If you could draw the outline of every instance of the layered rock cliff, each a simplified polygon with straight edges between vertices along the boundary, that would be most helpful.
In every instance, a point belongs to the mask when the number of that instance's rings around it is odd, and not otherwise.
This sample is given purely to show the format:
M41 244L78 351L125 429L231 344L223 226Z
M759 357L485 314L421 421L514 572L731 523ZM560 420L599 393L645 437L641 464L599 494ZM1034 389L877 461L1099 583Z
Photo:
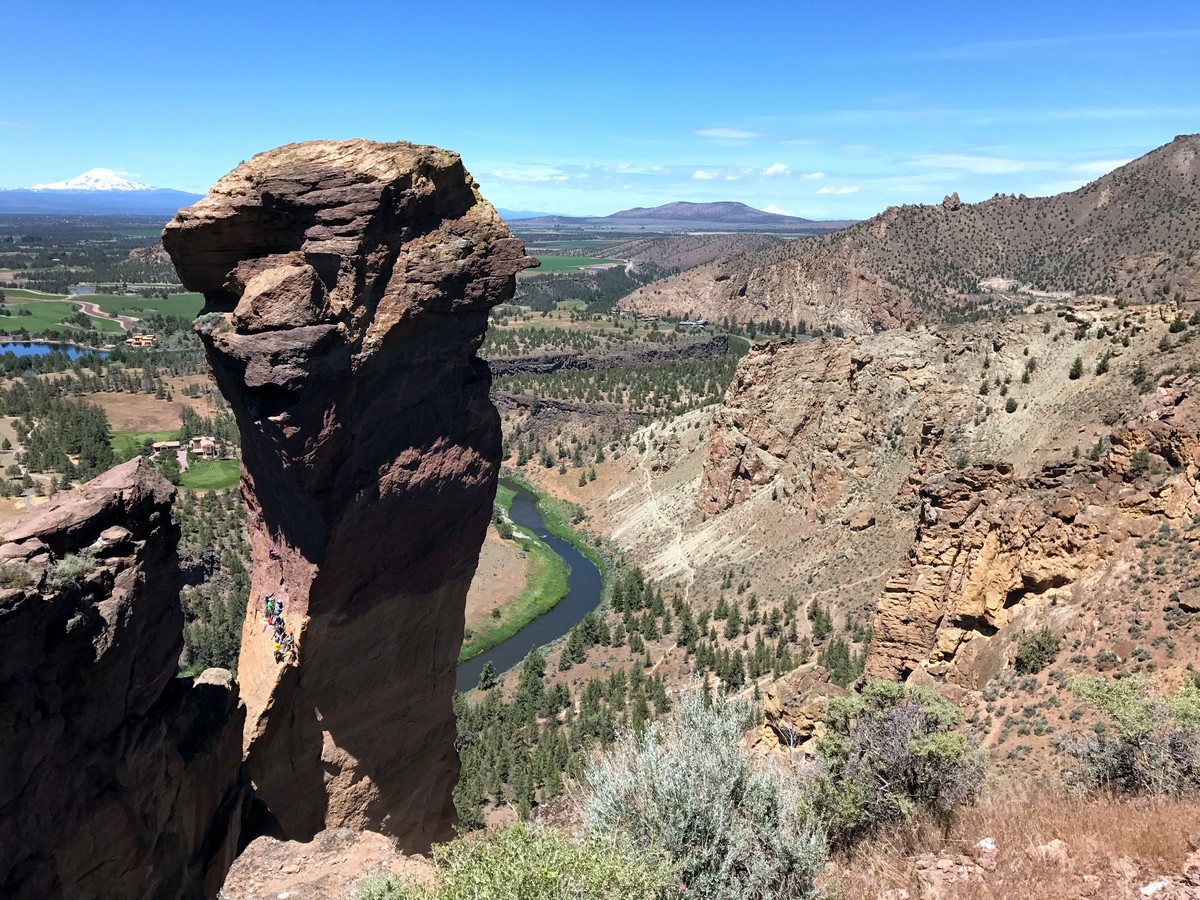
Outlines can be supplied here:
M1110 449L1098 459L1050 465L1028 478L1016 478L1008 465L978 466L932 478L920 487L920 520L906 566L889 581L880 600L865 676L895 680L925 676L979 688L1012 662L1020 636L1046 625L1056 632L1096 633L1098 608L1119 609L1139 594L1151 609L1179 609L1180 600L1200 609L1200 603L1175 591L1173 599L1153 596L1150 589L1124 583L1152 537L1166 547L1168 535L1189 534L1200 519L1200 393L1192 379L1169 379L1147 400L1144 416L1110 436ZM1113 640L1107 643L1123 657L1136 648ZM1160 561L1156 581L1166 582L1173 574Z
M144 461L135 460L117 467L6 528L0 541L0 712L5 723L0 746L0 894L7 897L121 897L194 898L214 895L236 852L244 795L239 775L243 713L231 675L223 670L209 670L195 680L175 677L183 638L176 528L169 518L174 489Z
M179 214L163 235L184 285L207 298L197 325L220 388L233 407L243 440L242 487L253 551L252 591L243 632L238 674L249 711L244 763L270 827L289 839L306 839L325 827L372 828L396 837L407 850L420 850L449 830L457 768L451 700L464 620L464 602L490 515L501 449L500 420L488 399L489 369L476 357L491 306L512 298L517 270L533 265L453 153L429 147L356 141L295 144L256 156L219 181L205 199ZM264 616L266 596L282 601L286 630L296 639L296 658L278 660Z

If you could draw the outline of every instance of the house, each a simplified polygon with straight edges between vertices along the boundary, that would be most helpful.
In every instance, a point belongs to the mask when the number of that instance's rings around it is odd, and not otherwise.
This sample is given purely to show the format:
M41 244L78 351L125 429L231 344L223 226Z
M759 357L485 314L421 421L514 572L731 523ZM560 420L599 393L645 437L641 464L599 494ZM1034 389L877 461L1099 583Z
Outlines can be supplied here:
M190 452L205 459L216 459L220 454L220 449L217 441L213 437L207 436L195 436L190 439L188 448Z
M151 334L145 334L141 335L135 335L130 337L125 340L125 344L130 347L135 348L153 347L157 345L158 339L157 335Z
M154 442L152 445L152 449L156 452L164 450L178 450L181 446L181 442L177 440L173 441L164 441Z

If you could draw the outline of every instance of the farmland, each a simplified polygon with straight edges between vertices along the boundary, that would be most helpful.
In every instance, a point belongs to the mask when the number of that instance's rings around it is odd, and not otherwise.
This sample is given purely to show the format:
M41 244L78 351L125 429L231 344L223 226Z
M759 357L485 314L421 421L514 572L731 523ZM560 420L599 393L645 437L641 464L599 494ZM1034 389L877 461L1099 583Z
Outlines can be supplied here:
M538 269L528 270L524 274L528 276L567 272L574 272L594 267L605 266L603 267L623 265L621 260L593 257L550 255L538 255L541 265Z
M80 313L79 307L75 303L59 300L25 300L18 303L13 291L5 291L10 300L8 307L12 314L0 318L0 333L9 334L24 332L31 334L52 331L60 333L79 329L75 326L62 324L62 319ZM118 335L125 332L117 322L88 316L93 330L107 334Z

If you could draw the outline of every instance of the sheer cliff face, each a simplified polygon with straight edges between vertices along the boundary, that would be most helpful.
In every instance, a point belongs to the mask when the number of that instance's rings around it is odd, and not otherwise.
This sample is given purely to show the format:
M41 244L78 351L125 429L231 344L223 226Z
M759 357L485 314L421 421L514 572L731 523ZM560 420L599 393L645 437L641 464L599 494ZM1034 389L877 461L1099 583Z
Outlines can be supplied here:
M5 577L0 596L0 710L5 725L0 742L0 895L7 897L133 897L196 898L214 894L233 859L241 817L240 740L244 718L230 673L211 669L195 680L176 678L184 623L179 602L180 575L176 553L177 531L169 515L174 489L146 463L137 459L117 467L6 528L0 538L0 563Z
M238 677L250 712L245 737L246 767L259 797L283 835L302 839L327 826L371 827L392 834L413 851L445 833L452 820L450 793L457 776L451 696L463 627L464 601L490 514L502 442L498 417L488 398L489 370L475 357L491 307L512 297L516 272L532 263L453 154L432 147L352 141L299 143L256 156L221 180L204 200L177 215L163 240L187 288L203 292L208 303L197 323L219 385L233 407L243 439L242 481L254 554L253 586L244 629ZM299 651L295 664L277 663L263 613L266 595L280 599Z

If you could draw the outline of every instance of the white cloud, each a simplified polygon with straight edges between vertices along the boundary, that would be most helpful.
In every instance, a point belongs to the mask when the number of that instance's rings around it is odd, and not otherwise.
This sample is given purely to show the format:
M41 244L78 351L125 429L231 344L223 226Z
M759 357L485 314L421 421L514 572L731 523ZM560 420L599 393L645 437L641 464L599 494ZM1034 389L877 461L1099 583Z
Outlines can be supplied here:
M1167 30L1047 37L1034 37L1011 40L1001 40L971 43L953 47L948 47L915 54L912 58L938 60L973 60L987 58L1002 58L1011 59L1015 54L1028 52L1045 53L1063 50L1068 47L1081 48L1074 51L1077 55L1084 46L1091 45L1099 49L1105 45L1126 44L1135 41L1191 40L1200 37L1200 31L1193 29Z
M913 165L936 168L950 168L977 174L1011 174L1042 170L1055 165L1044 162L978 155L962 154L936 153L932 154L920 154L909 158L908 162Z
M718 177L718 173L702 170L697 170L693 173L692 178L698 180L713 180Z
M519 183L539 183L568 181L569 176L561 170L553 167L538 165L519 165L510 170L504 171L493 171L491 175L500 180Z
M737 174L729 174L724 177L724 181L736 181L740 180L741 176Z
M700 129L693 132L696 136L719 140L749 140L763 137L763 133L738 128L720 127Z
M807 180L822 180L826 177L824 172L817 171L815 172L803 173L801 177Z
M1126 163L1128 159L1086 161L1078 163L1065 163L1055 160L1031 160L967 154L936 153L913 156L906 161L913 165L934 168L944 168L981 175L1003 175L1035 172L1058 171L1094 177L1105 174Z
M772 203L762 208L762 211L773 214L790 216L790 213L780 208L773 203Z
M622 162L611 171L624 174L660 174L666 171L662 166L658 165L646 166Z
M791 175L791 170L786 164L776 162L772 164L762 171L763 177L786 176Z
M856 193L861 189L856 186L848 186L836 187L826 186L818 189L817 194L843 195Z
M1073 173L1096 177L1106 174L1128 163L1130 159L1118 159L1116 160L1099 160L1068 165L1067 170Z

